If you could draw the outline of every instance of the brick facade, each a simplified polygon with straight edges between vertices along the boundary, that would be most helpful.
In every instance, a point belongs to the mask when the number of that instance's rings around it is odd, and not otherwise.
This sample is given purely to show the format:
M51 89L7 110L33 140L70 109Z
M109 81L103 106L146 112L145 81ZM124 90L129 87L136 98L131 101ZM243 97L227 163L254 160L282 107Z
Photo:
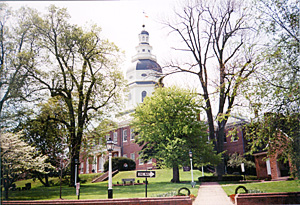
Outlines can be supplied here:
M247 142L244 137L244 133L241 125L236 125L236 127L232 126L230 126L226 127L226 137L224 137L224 150L227 150L226 154L229 154L238 153L242 155L246 152L246 146ZM234 134L232 134L232 133L234 129Z

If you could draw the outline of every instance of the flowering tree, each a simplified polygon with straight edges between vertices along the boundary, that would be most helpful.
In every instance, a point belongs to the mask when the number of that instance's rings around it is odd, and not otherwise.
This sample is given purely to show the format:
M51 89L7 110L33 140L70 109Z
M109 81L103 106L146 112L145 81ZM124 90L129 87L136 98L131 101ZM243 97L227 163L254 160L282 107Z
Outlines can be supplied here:
M21 177L21 174L27 171L32 171L45 172L46 167L49 169L53 167L48 163L44 163L48 156L44 156L38 153L35 148L22 141L20 137L22 133L13 134L15 133L5 133L1 135L0 141L1 145L1 165L2 163L1 170L2 178L5 191L5 199L8 199L8 190L11 185L17 180Z

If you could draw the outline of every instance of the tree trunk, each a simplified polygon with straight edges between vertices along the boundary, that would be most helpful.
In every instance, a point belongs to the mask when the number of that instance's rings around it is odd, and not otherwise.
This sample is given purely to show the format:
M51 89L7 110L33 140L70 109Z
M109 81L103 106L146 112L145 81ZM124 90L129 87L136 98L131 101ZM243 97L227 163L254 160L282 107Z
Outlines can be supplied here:
M217 144L216 142L217 152L218 154L224 151L224 144L225 124L223 121L219 123L219 128L217 132ZM218 164L216 168L216 170L218 177L219 180L222 180L222 175L226 174L225 173L225 168L224 159L223 159L222 159L221 163ZM222 157L223 158L223 155Z
M43 174L38 173L36 174L40 182L46 187L50 187L50 185L48 180L48 176L49 175L45 174L44 173L45 181L44 183L43 178L41 175Z
M8 196L9 186L8 179L4 179L4 184L5 196L5 200L8 200Z
M171 181L174 183L180 183L179 174L179 169L177 165L175 166L173 166L173 179Z

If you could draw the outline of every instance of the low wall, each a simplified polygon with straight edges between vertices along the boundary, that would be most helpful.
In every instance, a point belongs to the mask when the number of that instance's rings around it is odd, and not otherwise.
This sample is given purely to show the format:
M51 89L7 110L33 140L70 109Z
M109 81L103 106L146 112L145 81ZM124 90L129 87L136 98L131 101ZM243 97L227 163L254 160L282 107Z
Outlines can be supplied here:
M177 197L172 197L150 198L141 198L119 199L109 199L87 200L58 200L36 201L2 201L2 205L10 205L8 204L15 205L39 205L60 204L68 204L68 205L72 204L76 205L80 204L95 205L102 205L106 204L115 205L133 205L131 204L138 205L161 205L159 204L168 205L192 205L192 200L187 196L181 196Z
M235 205L246 205L265 204L300 204L300 192L290 192L286 193L259 193L241 194L237 194L235 197Z

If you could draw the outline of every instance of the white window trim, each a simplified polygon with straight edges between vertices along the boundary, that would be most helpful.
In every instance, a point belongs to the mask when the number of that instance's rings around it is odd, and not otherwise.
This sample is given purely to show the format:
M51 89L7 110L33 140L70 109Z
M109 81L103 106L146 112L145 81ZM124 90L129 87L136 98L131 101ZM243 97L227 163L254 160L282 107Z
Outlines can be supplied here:
M130 155L130 159L134 160L135 162L135 153L131 153ZM132 158L132 156L133 156L133 157Z
M123 142L127 142L127 136L128 138L127 133L127 129L124 129L123 132ZM126 138L125 140L125 136L126 134Z
M113 141L114 143L118 143L118 134L119 133L115 132L113 134Z

